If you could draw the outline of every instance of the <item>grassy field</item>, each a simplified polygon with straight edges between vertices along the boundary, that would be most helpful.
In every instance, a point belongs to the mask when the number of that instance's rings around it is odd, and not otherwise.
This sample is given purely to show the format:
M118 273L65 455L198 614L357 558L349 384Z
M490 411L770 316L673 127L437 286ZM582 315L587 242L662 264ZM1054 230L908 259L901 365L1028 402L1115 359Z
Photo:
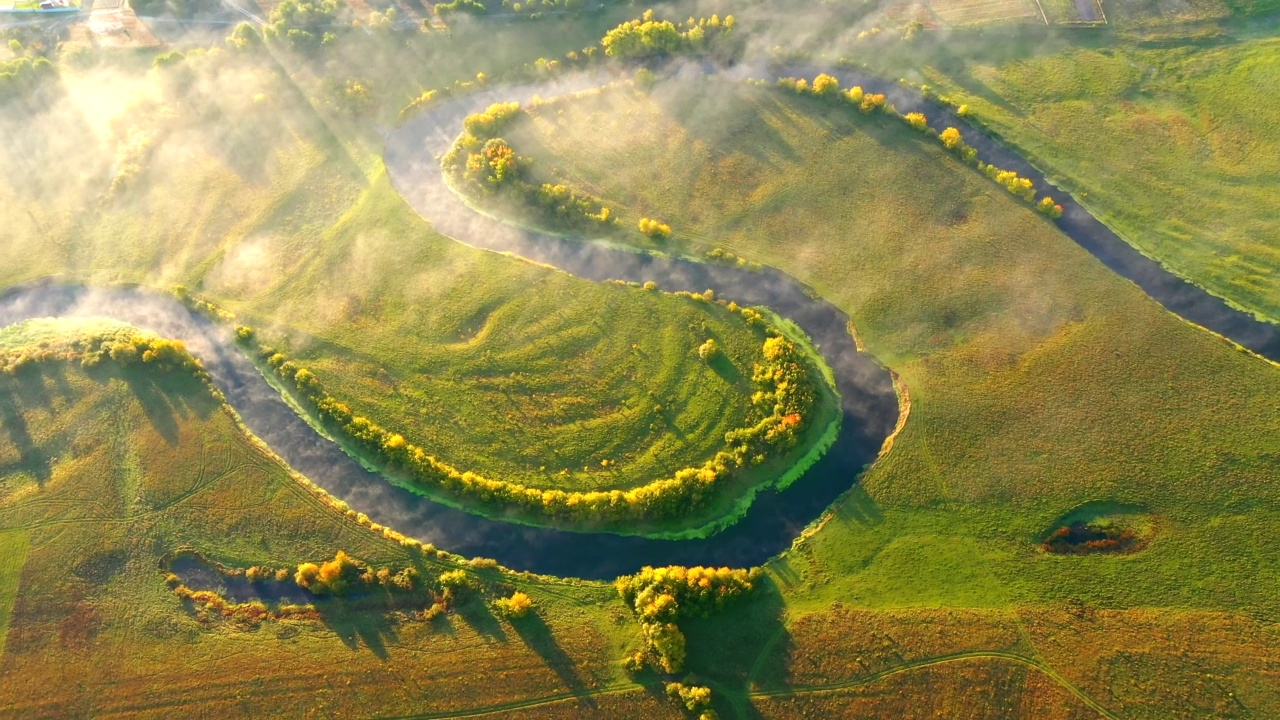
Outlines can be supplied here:
M1116 610L1151 608L1157 625L1194 608L1232 622L1277 617L1280 569L1260 542L1280 520L1272 475L1280 454L1276 368L1174 318L1112 274L1042 219L893 120L872 119L778 92L706 80L658 86L647 94L624 88L579 99L507 136L548 174L608 199L625 215L663 217L694 252L715 246L792 272L849 312L867 348L900 373L912 396L911 418L892 450L812 537L771 565L790 617L841 603L866 608L960 607L1002 612L1069 605ZM1149 547L1134 556L1055 557L1039 553L1038 540L1073 507L1100 499L1142 506L1155 529ZM1142 673L1195 673L1194 663L1142 656ZM1245 707L1257 716L1275 708L1270 690ZM1159 712L1194 713L1172 694ZM1238 696L1250 681L1249 671L1229 683ZM1111 663L1100 648L1083 663ZM1233 642L1207 627L1214 644Z
M1280 115L1273 98L1280 87L1280 41L1252 30L1170 38L1152 43L1125 41L1102 43L1087 39L1048 51L1032 48L995 57L937 63L923 71L924 80L958 103L968 104L975 116L1025 153L1133 245L1178 273L1242 308L1268 319L1280 320L1280 249L1273 240L1280 213L1272 200L1278 189L1280 146L1275 131Z
M371 563L417 566L429 578L458 564L407 550L330 509L245 436L200 383L186 376L156 376L143 369L121 370L109 364L87 374L76 365L51 361L17 376L0 375L0 406L9 409L4 430L23 441L0 445L6 487L30 486L0 497L0 533L5 549L0 599L13 606L0 683L0 713L48 715L131 713L158 716L180 711L297 716L307 713L364 714L371 706L393 714L454 710L562 693L570 696L623 684L615 660L633 631L621 622L624 611L610 587L497 578L496 571L473 571L482 581L516 585L533 596L539 620L514 625L491 614L481 601L431 622L400 613L348 613L332 605L320 621L272 621L253 629L227 622L201 623L165 585L161 557L186 546L233 567L288 565L330 557L337 547Z
M654 216L673 226L672 249L701 253L716 247L787 270L849 313L867 349L898 373L911 393L911 414L892 451L789 552L767 564L768 579L749 603L684 622L692 680L712 687L721 716L1269 718L1280 714L1280 564L1270 545L1280 519L1275 469L1280 460L1280 371L1174 318L1088 256L1048 222L902 124L759 88L711 80L657 84L648 94L620 88L558 106L508 138L544 172L608 199L627 222ZM538 611L529 623L508 622L477 602L429 623L408 614L335 609L316 620L268 620L255 628L201 620L165 586L161 559L184 546L234 568L327 559L339 548L374 564L419 564L430 575L458 566L451 558L422 557L334 512L249 439L194 379L48 362L27 376L0 375L0 550L0 610L14 596L0 666L0 714L56 716L117 714L680 717L653 675L632 682L617 664L637 638L636 622L610 586L468 571L482 583L528 592ZM308 106L285 76L219 68L203 77L200 112L172 98L164 73L136 74L124 90L105 67L64 78L75 92L0 150L8 167L26 168L25 182L0 182L0 200L16 211L0 237L16 264L0 264L0 286L48 274L193 286L306 355L331 386L368 394L367 412L407 407L391 377L378 392L362 373L376 363L417 373L413 350L483 340L514 353L513 326L558 328L518 312L519 282L504 289L495 277L577 287L555 273L455 247L420 225L386 187L368 129ZM1148 545L1133 555L1048 555L1039 548L1044 535L1086 503L1122 503L1140 517ZM629 318L632 290L586 287L565 295ZM9 344L85 329L53 323L6 333ZM503 302L481 315L466 297L475 283ZM76 173L38 172L75 149L85 158ZM136 113L115 98L149 96L166 112ZM611 327L595 330L602 348L628 349ZM682 327L642 326L652 332L693 335ZM200 121L240 113L243 123ZM12 561L24 535L26 563Z
M548 269L460 246L436 234L391 190L364 129L344 115L317 111L284 74L247 57L204 56L142 76L114 67L65 74L68 97L15 130L24 140L0 150L7 164L26 170L0 183L0 201L25 208L4 240L15 261L0 268L0 287L55 273L77 280L187 286L237 312L272 344L284 344L355 412L398 432L457 468L534 487L585 490L634 487L701 464L724 447L724 432L749 424L752 373L764 336L719 307L660 294L582 281ZM39 170L56 167L77 143L78 173L56 181ZM696 349L711 337L724 349L722 363L706 364ZM97 88L120 79L120 92L103 93Z

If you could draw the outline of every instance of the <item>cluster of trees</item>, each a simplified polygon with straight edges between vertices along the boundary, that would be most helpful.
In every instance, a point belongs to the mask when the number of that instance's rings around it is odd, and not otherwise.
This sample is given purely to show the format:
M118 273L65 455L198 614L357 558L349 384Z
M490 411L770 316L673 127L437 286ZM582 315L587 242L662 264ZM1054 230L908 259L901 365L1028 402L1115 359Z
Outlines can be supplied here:
M285 0L272 10L263 32L268 40L283 42L295 51L310 51L322 45L331 44L337 40L336 32L346 25L338 19L339 5L337 0Z
M671 235L671 227L667 224L652 218L641 218L638 223L638 229L644 235L653 239L668 239Z
M495 138L521 113L521 105L517 102L491 104L485 111L467 116L464 120L464 127L467 133L481 140Z
M147 334L128 328L99 333L57 344L46 342L21 350L0 350L0 370L8 374L14 374L35 362L60 361L77 362L88 369L108 360L122 366L143 365L165 372L187 372L207 382L209 377L201 362L189 353L184 343Z
M531 202L542 209L544 213L559 219L562 224L571 225L582 224L577 221L584 220L603 225L611 225L614 221L611 209L605 206L598 198L565 185L544 183L538 186L529 186L531 192L526 192Z
M540 218L566 228L612 226L615 222L612 211L597 198L562 184L537 184L526 181L521 172L529 160L520 158L509 144L497 135L520 116L522 111L519 102L493 104L483 112L467 116L464 120L465 131L441 160L442 170L463 183L463 188L505 192L519 199L520 206L537 213Z
M356 591L379 587L392 591L413 591L421 586L420 576L415 568L406 568L394 573L388 568L375 569L347 555L344 551L338 550L333 559L318 564L306 562L298 565L294 577L296 584L316 595L343 596Z
M712 703L712 692L709 687L685 684L678 682L671 682L665 684L665 690L668 697L679 702L691 714L701 720L718 720L719 716L711 707Z
M738 256L731 252L719 247L716 247L705 253L705 257L710 261L742 267L748 267L754 269L759 269L761 265L749 261L745 258Z
M23 56L6 61L0 61L0 102L26 96L35 91L46 82L56 78L58 73L56 67L48 58L40 56L34 57Z
M533 603L530 597L524 592L517 591L507 598L500 598L493 603L496 610L501 614L510 618L521 618L526 616L530 612L533 607Z
M517 483L487 478L449 465L398 435L353 412L349 406L332 397L313 373L271 349L260 349L261 355L282 379L293 383L323 421L394 470L402 473L419 485L474 502L543 517L599 524L678 517L706 503L720 482L748 462L762 462L770 446L785 449L793 446L808 408L815 398L812 384L798 363L799 356L790 342L770 336L762 347L763 362L756 365L755 380L761 385L754 404L768 415L756 423L725 435L731 450L720 452L700 466L678 470L672 476L626 490L580 492L536 488ZM765 324L758 312L730 304L729 310L739 312L749 325Z
M682 671L687 654L686 639L676 623L680 618L692 615L705 616L750 593L763 574L757 567L750 570L722 568L672 566L656 568L646 566L637 574L619 577L614 584L621 598L640 620L643 640L643 647L627 660L627 666L635 671L649 665L668 675Z
M968 164L972 164L1015 196L1030 204L1037 211L1053 219L1059 219L1063 213L1063 207L1047 196L1037 202L1035 186L1029 179L1020 177L1016 172L1006 170L978 161L977 150L965 143L959 130L953 127L948 127L938 134L929 127L927 116L916 111L901 115L894 106L888 103L885 95L867 93L860 87L856 86L844 92L840 92L838 79L826 74L818 74L811 84L803 78L780 78L777 85L797 93L839 99L858 106L863 113L879 112L889 116L897 117L914 129L935 136L944 148Z
M764 362L755 364L753 380L759 388L753 395L751 403L762 411L763 417L752 426L729 431L725 437L733 455L741 462L760 463L764 461L768 452L795 447L806 423L808 414L816 401L816 393L803 362L802 354L792 342L781 336L774 336L765 339L763 351Z
M735 18L730 14L722 20L717 15L699 19L691 18L682 23L655 20L653 10L647 10L640 18L625 22L607 32L601 41L606 56L627 59L659 56L681 52L699 52L705 50L718 39L728 35L735 25Z

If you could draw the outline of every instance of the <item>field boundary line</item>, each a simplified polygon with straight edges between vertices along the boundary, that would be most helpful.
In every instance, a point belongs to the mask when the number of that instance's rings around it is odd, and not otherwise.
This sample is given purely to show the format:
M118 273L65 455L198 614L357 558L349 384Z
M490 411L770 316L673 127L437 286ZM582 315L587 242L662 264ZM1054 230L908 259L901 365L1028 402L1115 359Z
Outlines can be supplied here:
M584 692L566 692L523 701L516 701L472 709L388 717L384 720L442 720L448 718L478 717L503 712L547 705L570 700L644 690L644 686L636 683L628 683L624 685L609 686Z
M854 680L824 684L798 687L789 690L747 692L747 698L767 698L841 691L871 684L894 675L931 666L971 660L990 659L1006 660L1038 670L1057 682L1065 689L1108 720L1121 720L1120 718L1041 661L1013 653L997 651L967 651L910 662Z

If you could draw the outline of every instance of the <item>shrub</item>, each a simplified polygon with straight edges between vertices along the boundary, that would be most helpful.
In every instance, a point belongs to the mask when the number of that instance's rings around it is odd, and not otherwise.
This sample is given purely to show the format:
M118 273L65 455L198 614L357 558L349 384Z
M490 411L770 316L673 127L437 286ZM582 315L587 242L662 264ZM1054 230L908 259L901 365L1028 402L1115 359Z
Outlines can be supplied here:
M671 234L671 230L670 226L657 220L649 218L641 218L638 223L638 228L641 233L653 239L665 239L669 238Z
M869 113L886 110L887 97L883 94L864 94L859 107L862 112Z
M689 712L694 713L710 709L712 698L712 692L710 688L703 686L692 686L677 682L665 684L665 689L667 696L682 703Z
M498 599L494 604L497 610L502 614L511 618L521 618L526 616L533 606L532 601L527 594L517 591L511 597Z
M1052 197L1046 196L1035 205L1035 209L1039 212L1053 219L1061 218L1064 210L1062 205L1056 203Z
M927 131L929 127L926 116L921 113L914 112L906 114L903 118L905 122L913 128L920 131Z
M344 595L356 587L360 577L366 569L340 549L332 559L319 565L312 563L300 563L295 574L295 583L317 595Z
M813 94L821 96L832 95L838 92L839 88L839 82L837 78L826 74L820 74L814 78L812 85L812 90Z
M716 358L719 354L720 350L718 345L714 339L708 339L698 347L698 354L701 359L708 362Z

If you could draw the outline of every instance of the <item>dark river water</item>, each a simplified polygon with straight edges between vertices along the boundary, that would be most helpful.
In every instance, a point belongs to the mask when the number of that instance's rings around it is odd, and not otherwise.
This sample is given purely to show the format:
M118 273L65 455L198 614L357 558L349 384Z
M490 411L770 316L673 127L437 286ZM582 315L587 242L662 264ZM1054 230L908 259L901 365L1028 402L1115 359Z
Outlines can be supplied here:
M472 246L520 255L592 280L657 281L664 290L715 290L718 296L745 305L766 305L807 331L834 372L845 418L833 448L801 478L784 490L762 490L743 519L706 540L657 540L602 533L577 533L504 522L450 508L393 485L365 469L296 415L232 341L226 331L172 299L142 290L42 284L13 289L0 298L0 326L35 317L102 315L185 341L252 432L301 473L355 509L407 535L463 555L490 557L513 569L571 577L609 579L651 564L755 566L788 548L800 532L855 483L859 475L874 458L897 420L898 405L889 374L857 349L847 329L848 316L789 277L775 270L753 271L648 255L514 228L471 211L444 185L437 160L460 130L463 117L493 102L554 95L599 84L601 76L491 90L434 106L392 131L387 139L385 162L396 189L441 233ZM1170 310L1273 359L1280 359L1280 327L1257 321L1174 276L1135 251L1066 196L1055 193L1066 209L1061 226L1073 239ZM1042 176L1021 159L942 109L898 87L836 71L842 82L889 93L899 109L924 111L938 128L954 124L987 161L1013 170L1047 188ZM816 68L736 68L728 72L745 77L817 74Z

